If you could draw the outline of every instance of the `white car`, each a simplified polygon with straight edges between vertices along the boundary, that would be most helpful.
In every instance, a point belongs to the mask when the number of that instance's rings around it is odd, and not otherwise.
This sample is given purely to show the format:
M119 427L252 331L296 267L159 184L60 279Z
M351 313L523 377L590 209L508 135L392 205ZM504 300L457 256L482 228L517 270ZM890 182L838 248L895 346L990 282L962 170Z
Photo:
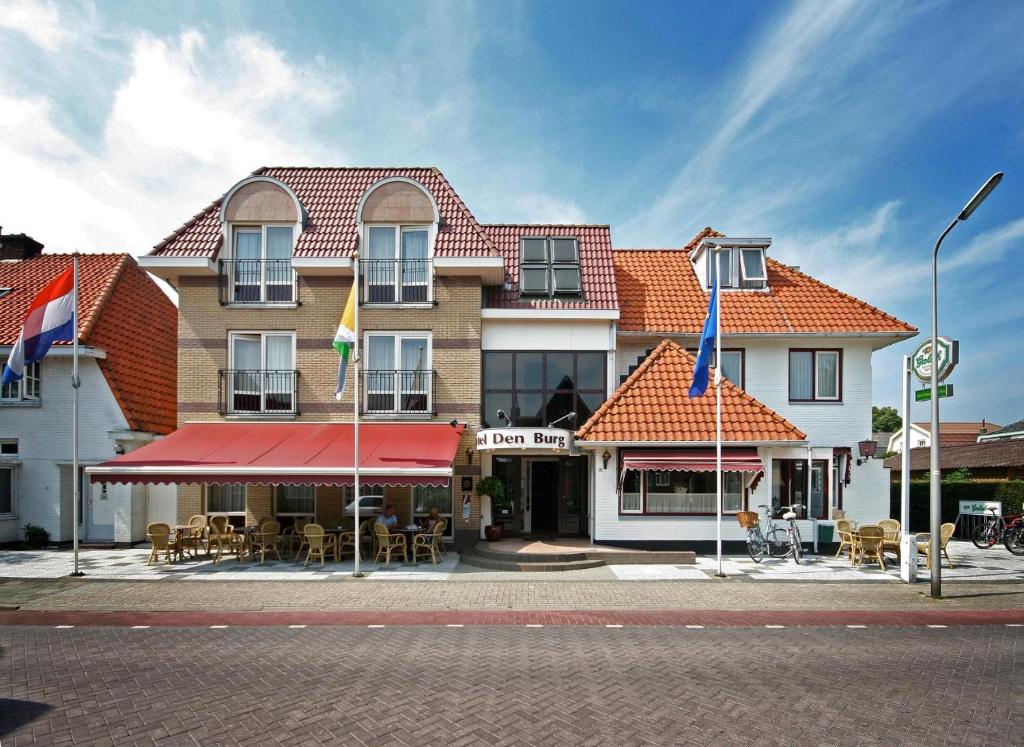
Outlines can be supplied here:
M361 517L370 517L382 514L385 504L383 496L377 495L364 495L360 497L359 512ZM354 500L349 499L344 510L347 517L354 517L355 509Z

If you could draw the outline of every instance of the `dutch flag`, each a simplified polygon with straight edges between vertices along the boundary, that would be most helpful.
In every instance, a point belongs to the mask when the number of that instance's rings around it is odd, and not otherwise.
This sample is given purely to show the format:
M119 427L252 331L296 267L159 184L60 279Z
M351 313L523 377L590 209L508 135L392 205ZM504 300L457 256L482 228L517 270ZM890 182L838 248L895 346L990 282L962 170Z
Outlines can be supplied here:
M19 337L12 349L8 361L3 370L2 384L6 385L23 378L25 365L41 360L55 341L72 341L75 335L74 308L74 269L70 267L55 279L38 294L30 306Z

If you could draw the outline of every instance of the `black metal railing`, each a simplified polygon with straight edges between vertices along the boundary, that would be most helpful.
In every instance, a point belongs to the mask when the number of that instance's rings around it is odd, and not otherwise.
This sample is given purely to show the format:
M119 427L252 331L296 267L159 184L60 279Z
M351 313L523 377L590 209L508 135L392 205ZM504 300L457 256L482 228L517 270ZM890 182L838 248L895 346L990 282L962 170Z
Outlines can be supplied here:
M222 305L260 303L295 303L297 299L295 273L290 259L220 259L220 297Z
M363 370L361 374L363 412L367 414L434 414L435 388L436 372L431 370Z
M220 400L221 414L298 414L297 396L299 371L294 370L221 369L220 374Z
M359 261L359 268L362 279L362 303L369 304L427 303L432 299L431 289L432 277L430 259L400 259L394 260L368 259Z

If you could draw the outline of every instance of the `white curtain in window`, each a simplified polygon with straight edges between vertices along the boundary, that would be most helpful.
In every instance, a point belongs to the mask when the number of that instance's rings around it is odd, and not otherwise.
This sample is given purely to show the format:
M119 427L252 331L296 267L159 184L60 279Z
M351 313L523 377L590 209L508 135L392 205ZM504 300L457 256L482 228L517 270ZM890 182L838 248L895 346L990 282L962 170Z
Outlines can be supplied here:
M235 235L235 259L258 260L261 258L261 234L257 231L250 232L237 232Z
M425 338L404 338L401 342L402 366L403 370L421 371L426 369L427 363L427 342Z
M261 367L261 349L259 337L249 336L237 336L233 338L233 368L240 370L259 370Z
M790 352L790 398L797 400L807 400L812 398L813 353L804 351Z
M289 259L292 254L292 227L288 226L274 226L266 228L267 238L267 247L266 258L271 260L276 259Z
M427 237L428 235L426 230L415 230L413 231L403 231L402 236L402 259L414 260L427 258Z
M833 399L838 397L838 354L834 352L820 352L816 354L817 366L817 379L816 383L817 391L816 395L820 398L829 398Z
M394 336L373 335L368 338L367 350L368 354L367 369L373 371L395 371L395 340Z
M292 337L283 335L267 335L265 339L266 351L266 369L279 371L290 370L294 368L292 360Z
M367 258L372 260L387 259L393 260L396 256L395 249L395 229L391 227L370 227L369 232L369 238L367 252Z

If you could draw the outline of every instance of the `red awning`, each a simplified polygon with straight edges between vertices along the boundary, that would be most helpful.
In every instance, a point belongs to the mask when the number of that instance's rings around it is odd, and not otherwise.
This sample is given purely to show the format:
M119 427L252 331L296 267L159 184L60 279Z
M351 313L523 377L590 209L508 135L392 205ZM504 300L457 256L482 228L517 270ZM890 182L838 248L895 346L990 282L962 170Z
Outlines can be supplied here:
M716 453L714 449L688 449L668 451L624 451L623 456L623 470L684 471L716 471ZM764 466L755 448L722 448L722 471L763 472Z
M353 483L354 426L350 423L217 423L188 423L162 439L87 470L93 482L136 483L289 484L348 485ZM431 423L421 424L364 423L360 425L360 483L374 485L420 485L447 486L452 474L452 464L465 427Z

